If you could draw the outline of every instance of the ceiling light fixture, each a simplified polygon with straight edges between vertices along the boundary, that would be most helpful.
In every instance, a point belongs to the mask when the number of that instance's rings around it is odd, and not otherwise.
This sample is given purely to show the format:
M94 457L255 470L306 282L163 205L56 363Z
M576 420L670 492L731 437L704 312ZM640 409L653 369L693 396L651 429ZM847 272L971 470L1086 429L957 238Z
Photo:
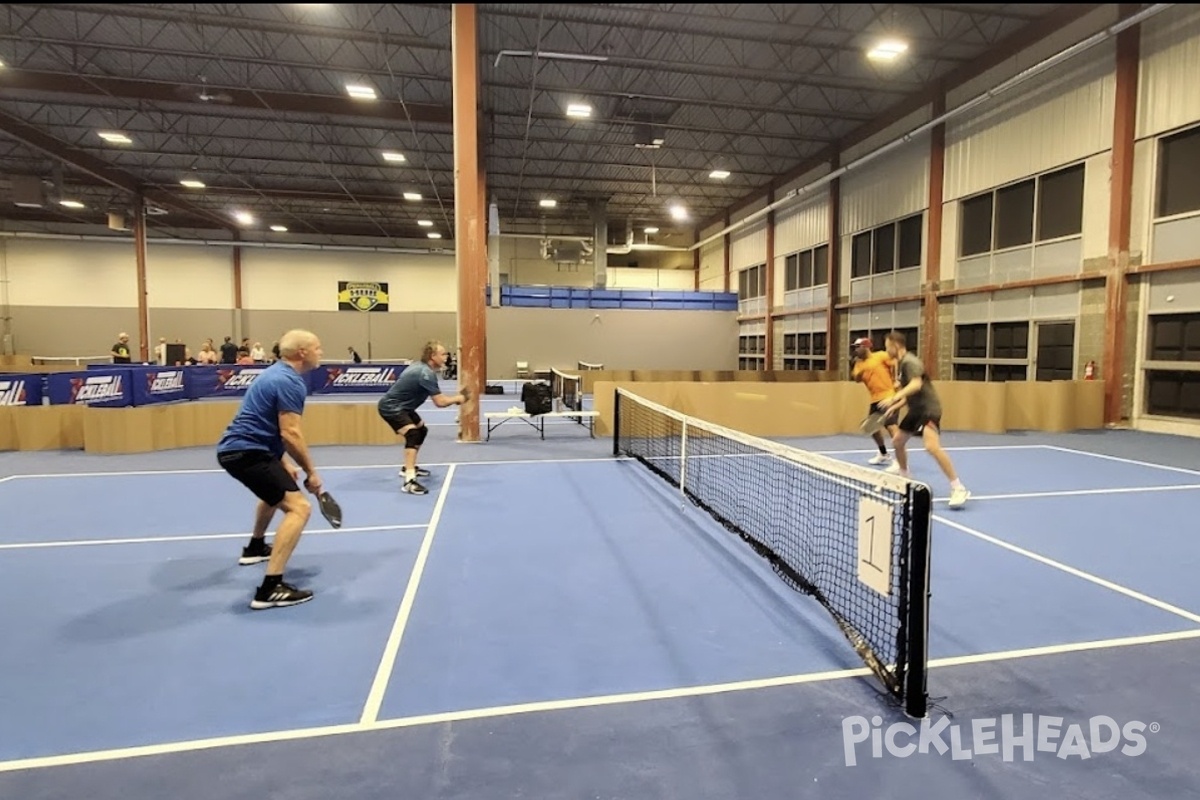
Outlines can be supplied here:
M233 214L235 219L239 224L246 225L250 225L254 223L254 217L249 212L243 211L238 211Z
M897 40L883 40L878 43L871 49L867 53L868 58L874 61L893 61L908 50L908 43Z
M183 187L194 189L201 189L206 188L206 184L201 181L194 179L182 179L180 183Z
M442 234L437 232L430 232L426 235L431 239L442 239Z
M377 97L375 90L371 87L363 85L347 84L345 88L350 97L354 99L369 100L375 100Z
M402 197L406 200L413 201L419 201L422 199L422 195L418 193L412 192L404 192Z
M388 162L398 163L402 163L406 161L406 157L401 153L390 151L384 151L381 155L384 160Z
M59 201L61 206L72 209L80 209L85 208L84 203L76 200L64 199Z
M654 234L658 233L660 229L657 227L650 226L652 227L646 227L643 231L647 234Z
M709 174L709 178L719 180L723 180L729 177L731 173L727 170L719 169L714 169Z
M539 200L539 206L543 208L553 208L557 206L557 202L555 199L546 198Z
M287 227L282 225L271 225L269 230L276 232L280 232L280 233L289 231Z
M118 132L98 132L99 137L105 141L112 144L131 144L133 143L131 138L125 134Z
M669 211L672 218L678 221L685 221L688 217L688 212L682 205L674 205L670 207Z
M568 117L581 118L587 118L591 116L592 112L592 106L582 103L570 103L567 107L566 113Z
M418 220L418 225L421 227L432 227L434 223L430 220L420 219L422 220Z

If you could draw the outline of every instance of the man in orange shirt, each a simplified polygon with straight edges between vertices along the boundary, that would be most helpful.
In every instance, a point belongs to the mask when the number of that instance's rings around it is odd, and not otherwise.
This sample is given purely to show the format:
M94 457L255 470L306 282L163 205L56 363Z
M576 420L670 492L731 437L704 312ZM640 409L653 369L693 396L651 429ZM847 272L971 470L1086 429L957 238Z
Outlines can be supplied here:
M869 415L885 409L885 401L895 395L895 380L892 370L892 363L886 351L873 352L871 339L864 337L853 341L852 378L864 384L870 397ZM880 452L867 462L874 465L889 463L891 459L884 441L883 433L879 431L872 434ZM886 422L887 431L894 437L896 433L896 415L891 415Z

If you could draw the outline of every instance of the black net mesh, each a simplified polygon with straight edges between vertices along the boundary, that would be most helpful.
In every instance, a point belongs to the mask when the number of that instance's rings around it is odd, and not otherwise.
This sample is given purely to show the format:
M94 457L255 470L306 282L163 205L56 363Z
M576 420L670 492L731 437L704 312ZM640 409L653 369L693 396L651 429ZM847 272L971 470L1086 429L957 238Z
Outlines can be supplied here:
M921 697L908 698L923 714L928 566L929 488L900 478L737 432L671 410L621 390L617 393L615 452L635 458L685 493L687 497L767 559L777 574L791 587L814 597L826 608L860 656L896 699L906 698L918 684Z

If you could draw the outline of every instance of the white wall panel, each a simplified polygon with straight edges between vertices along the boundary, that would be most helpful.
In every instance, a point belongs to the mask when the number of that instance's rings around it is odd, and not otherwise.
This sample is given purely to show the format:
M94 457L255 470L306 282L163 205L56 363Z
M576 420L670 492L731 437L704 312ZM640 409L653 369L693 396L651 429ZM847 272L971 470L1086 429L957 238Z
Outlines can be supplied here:
M256 310L337 310L337 281L376 281L389 283L389 308L398 311L454 312L457 308L457 273L453 256L344 252L280 251L249 249L242 254L243 307Z
M152 245L147 247L147 302L151 308L212 309L232 309L234 304L232 248L220 247L192 247L180 245Z
M926 105L859 143L841 152L839 159L841 165L846 166L861 158L869 155L874 151L898 139L931 120L931 106ZM877 161L870 161L857 169L873 168L876 164L891 158L896 151L879 157ZM927 136L925 148L929 149Z
M1154 140L1135 141L1132 183L1131 210L1130 257L1141 256L1141 263L1148 263L1146 256L1149 241L1154 189L1154 153L1156 144Z
M766 244L766 221L764 216L762 220L738 231L731 236L731 273L765 262L767 253Z
M138 304L136 259L132 241L115 243L17 240L5 240L9 288L9 303L14 306L44 306L118 308L136 308Z
M1200 215L1173 219L1155 224L1152 233L1153 240L1151 254L1153 263L1159 263L1200 259Z
M1115 44L1111 41L1100 44L1010 92L947 124L945 168L945 200L958 199L1111 149L1115 83L1114 72Z
M840 228L842 233L854 233L919 212L928 206L930 146L929 135L924 135L896 150L848 174L842 181Z
M1111 150L1094 155L1086 160L1085 165L1082 228L1082 241L1080 245L1083 258L1100 258L1108 256L1108 241L1111 183Z
M717 240L700 248L700 291L724 291L724 247L722 239Z
M1182 270L1148 275L1150 283L1147 303L1147 312L1151 314L1194 312L1200 311L1200 269Z
M695 273L689 270L631 268L609 267L608 272L608 288L632 288L682 290L694 290Z
M1156 15L1142 24L1141 61L1139 72L1138 103L1136 134L1138 138L1157 135L1200 119L1200 91L1197 87L1197 75L1200 70L1200 6L1193 4L1178 4Z
M828 194L823 192L820 197L815 197L803 203L780 210L776 215L774 244L776 253L784 255L828 242L829 218Z

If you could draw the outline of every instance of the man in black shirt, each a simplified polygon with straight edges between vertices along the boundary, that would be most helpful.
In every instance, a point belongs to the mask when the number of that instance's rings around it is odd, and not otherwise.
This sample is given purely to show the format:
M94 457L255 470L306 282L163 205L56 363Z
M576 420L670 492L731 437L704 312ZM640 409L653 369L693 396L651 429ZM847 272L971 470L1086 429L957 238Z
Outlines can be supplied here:
M129 335L123 332L119 334L117 343L111 348L112 364L131 364L131 353L129 345Z
M232 343L231 337L226 336L223 343L220 348L221 354L221 360L223 364L236 364L238 356L238 347Z
M934 458L950 483L951 493L948 504L950 508L963 507L971 495L958 477L953 464L940 442L942 407L932 380L926 375L923 363L917 356L907 350L905 334L892 330L885 338L887 352L896 364L898 392L881 404L890 409L898 410L907 405L907 412L900 422L893 440L896 462L886 471L908 476L908 459L905 445L911 436L923 438L926 451Z

